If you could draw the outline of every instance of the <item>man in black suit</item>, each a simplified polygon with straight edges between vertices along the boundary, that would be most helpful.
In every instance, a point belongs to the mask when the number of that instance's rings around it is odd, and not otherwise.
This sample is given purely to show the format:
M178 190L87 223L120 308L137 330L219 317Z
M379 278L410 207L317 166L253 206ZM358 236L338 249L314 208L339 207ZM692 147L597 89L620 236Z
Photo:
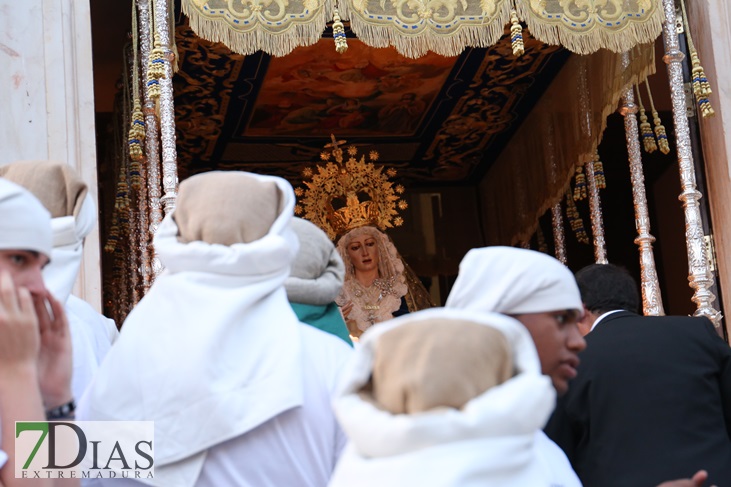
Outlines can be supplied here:
M556 411L546 427L546 433L564 450L585 486L645 487L657 484L668 478L688 477L700 469L708 470L710 481L720 487L731 486L731 348L717 335L709 319L688 317L646 317L638 315L640 301L634 279L623 269L608 264L588 266L577 273L576 277L586 309L585 323L592 331L586 336L587 348L580 355L581 363L566 395L559 400Z

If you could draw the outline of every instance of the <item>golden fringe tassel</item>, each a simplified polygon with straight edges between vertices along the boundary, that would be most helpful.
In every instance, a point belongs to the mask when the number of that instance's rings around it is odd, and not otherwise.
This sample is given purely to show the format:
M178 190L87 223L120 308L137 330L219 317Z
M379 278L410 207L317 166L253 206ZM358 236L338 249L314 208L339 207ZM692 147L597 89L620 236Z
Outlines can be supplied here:
M154 38L154 46L149 55L148 70L148 78L147 82L150 99L157 100L160 96L161 91L160 84L160 80L165 78L165 62L164 53L162 48L159 34L155 31Z
M524 43L522 33L522 27L519 21L517 13L514 7L510 12L511 28L510 27L511 35L511 41L512 49L514 56L518 57L523 55L525 51L524 48Z
M337 7L334 8L332 29L333 31L333 36L337 52L341 54L345 53L348 48L347 39L344 30L344 26L341 20Z
M530 5L538 2L519 1L516 6L519 15L526 23L528 29L533 37L547 44L556 45L561 45L573 52L584 55L593 53L602 48L618 53L627 51L639 44L653 43L661 33L664 14L661 3L657 1L650 2L652 11L650 16L646 20L640 21L628 20L626 26L619 32L595 26L591 31L579 33L563 27L560 23L549 22L533 12Z
M129 203L128 187L123 169L120 169L115 202L115 206L113 212L112 222L107 241L104 247L104 252L111 253L115 251L120 237L120 230L122 226L129 222Z
M681 0L681 5L683 21L685 25L685 31L688 44L688 50L691 56L692 70L692 82L693 90L696 100L701 112L702 117L709 118L714 116L715 112L710 103L709 96L712 92L711 88L702 65L697 51L692 40L689 23L687 17L685 1Z
M343 18L350 20L350 26L353 33L366 44L372 47L381 48L392 46L403 56L414 59L423 56L429 51L444 56L451 57L460 55L464 50L466 46L475 47L489 47L497 43L504 34L504 28L510 21L510 1L500 2L499 10L481 25L464 25L452 35L435 36L429 31L421 32L406 36L391 27L380 25L375 25L364 21L361 13L353 10L361 3L355 1L350 6L348 1L340 4L340 13Z
M141 184L140 174L141 170L140 163L144 156L142 146L145 136L145 129L144 118L139 100L137 97L134 101L134 106L132 114L132 122L128 137L129 152L131 161L130 166L130 179L131 187L136 190L140 190Z
M132 161L131 169L136 169L136 172L131 172L131 179L132 187L137 191L140 187L140 166L139 162L143 157L143 151L142 146L145 136L145 127L144 116L141 109L140 92L139 64L138 27L137 14L135 2L132 2L132 46L133 56L132 73L133 95L132 119L128 133L128 140L129 154Z
M587 196L587 186L585 176L583 172L583 166L580 165L576 167L575 176L575 186L573 194L573 200L577 201L585 199Z
M692 64L693 90L698 105L701 111L701 115L705 118L709 118L715 116L715 112L710 103L709 96L712 92L703 68L700 63L697 51L694 50L690 52Z
M670 150L669 143L665 128L660 119L658 112L655 110L654 103L648 81L645 79L645 85L650 103L653 117L654 131L659 149L664 154L668 154Z
M571 227L575 234L577 239L580 243L589 244L589 239L582 219L579 213L575 203L569 192L566 192L566 213Z
M248 31L235 30L224 22L207 18L196 8L192 6L190 1L181 2L183 12L188 18L191 29L200 37L213 42L221 42L234 52L243 55L249 55L261 50L273 56L283 56L293 51L296 47L314 45L321 37L322 33L325 29L327 16L334 13L320 2L315 9L310 10L307 17L291 21L294 28L277 33L270 32L260 26L253 27ZM343 11L343 18L347 18Z
M646 113L641 97L639 85L635 85L635 88L637 99L639 106L640 130L640 134L644 149L648 153L652 153L658 149L653 132Z

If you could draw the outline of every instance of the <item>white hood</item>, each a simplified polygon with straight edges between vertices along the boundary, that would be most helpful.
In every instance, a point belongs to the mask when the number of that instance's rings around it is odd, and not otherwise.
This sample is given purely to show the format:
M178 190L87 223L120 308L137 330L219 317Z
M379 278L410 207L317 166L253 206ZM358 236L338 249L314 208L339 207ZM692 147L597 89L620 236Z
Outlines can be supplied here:
M330 487L413 486L427 487L516 486L549 486L548 477L535 452L535 435L544 425L554 407L555 393L549 378L541 375L539 359L529 334L519 322L502 315L435 308L407 315L371 328L362 337L341 391L334 403L336 414L350 440L330 483ZM358 392L370 379L373 368L374 349L380 336L392 329L415 320L430 320L437 318L463 319L495 328L503 333L512 349L516 371L516 376L469 401L462 409L441 409L413 415L393 415L362 399Z

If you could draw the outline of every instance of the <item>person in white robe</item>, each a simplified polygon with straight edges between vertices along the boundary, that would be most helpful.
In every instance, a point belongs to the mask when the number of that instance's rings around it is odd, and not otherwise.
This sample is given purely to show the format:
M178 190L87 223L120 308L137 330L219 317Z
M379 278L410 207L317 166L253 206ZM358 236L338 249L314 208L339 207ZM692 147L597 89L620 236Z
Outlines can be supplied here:
M554 387L559 395L567 391L579 363L578 353L587 346L577 324L583 313L583 305L577 283L571 271L557 260L543 253L526 249L496 246L470 250L460 264L460 272L446 302L446 307L483 312L496 312L514 317L527 328L536 346L543 374L551 378ZM549 478L551 486L581 487L581 483L563 451L541 431L536 433L536 446L543 463L550 468L551 473ZM690 478L666 481L657 487L702 487L709 476L706 471L700 470Z
M554 406L555 392L549 379L541 374L539 359L529 334L519 322L503 315L435 308L417 312L382 323L364 333L335 404L336 414L350 440L331 480L330 487L480 487L484 486L519 487L550 487L548 468L539 456L535 445L536 433L546 421Z
M59 407L67 411L73 412L73 399L71 391L72 358L70 333L62 304L49 293L43 284L42 269L48 263L52 247L51 221L49 213L36 198L20 186L0 178L0 484L7 487L22 486L46 486L57 485L58 479L15 479L15 421L43 421L47 419L62 419L56 414ZM78 485L77 481L60 481L68 485ZM72 415L66 412L63 419L71 419Z
M339 308L335 301L342 289L345 271L344 264L337 250L325 232L308 220L294 217L291 226L296 234L300 245L298 254L293 263L290 275L284 285L291 305L301 322L308 324L339 337L352 346L347 327Z
M96 207L86 184L68 164L55 161L19 161L0 168L0 176L24 187L40 200L52 216L53 247L50 262L43 270L43 278L46 287L64 306L71 331L73 354L72 392L75 398L81 398L87 386L118 334L114 321L98 313L90 304L71 293L78 276L82 260L84 239L94 228L97 218Z
M578 329L577 323L584 309L578 287L571 271L557 260L543 253L525 249L495 246L470 250L460 264L460 271L446 302L445 307L482 312L499 313L514 317L526 327L534 341L544 374L550 378L559 395L568 388L569 380L575 376L579 360L578 353L585 348L586 344ZM551 468L550 485L557 487L580 487L581 483L563 451L539 429L535 434L535 443L543 462Z
M271 487L325 487L345 442L330 405L341 370L353 351L341 339L299 322L287 300L284 284L298 249L297 238L290 228L295 198L291 185L281 178L238 172L208 172L185 179L180 185L175 211L165 217L154 239L154 248L165 269L124 323L118 341L107 356L80 405L79 417L88 420L150 420L155 422L155 478L142 480L147 484L168 487L214 486ZM114 485L135 484L135 480L106 480Z

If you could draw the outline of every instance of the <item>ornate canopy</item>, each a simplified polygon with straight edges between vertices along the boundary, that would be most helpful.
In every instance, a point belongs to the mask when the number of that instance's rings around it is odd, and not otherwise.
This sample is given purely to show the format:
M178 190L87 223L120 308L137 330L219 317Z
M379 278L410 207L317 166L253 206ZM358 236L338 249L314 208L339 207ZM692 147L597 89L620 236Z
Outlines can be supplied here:
M182 0L183 11L190 17L191 25L196 34L211 41L222 42L236 52L247 55L260 50L276 56L286 55L297 47L316 43L338 9L342 18L350 21L352 31L366 44L375 47L394 46L402 55L413 58L423 56L429 51L448 56L457 55L467 47L487 47L499 41L508 23L524 22L535 38L548 44L561 45L576 53L587 54L603 48L616 52L626 51L638 44L651 42L660 35L663 15L659 0L340 0L267 0Z

